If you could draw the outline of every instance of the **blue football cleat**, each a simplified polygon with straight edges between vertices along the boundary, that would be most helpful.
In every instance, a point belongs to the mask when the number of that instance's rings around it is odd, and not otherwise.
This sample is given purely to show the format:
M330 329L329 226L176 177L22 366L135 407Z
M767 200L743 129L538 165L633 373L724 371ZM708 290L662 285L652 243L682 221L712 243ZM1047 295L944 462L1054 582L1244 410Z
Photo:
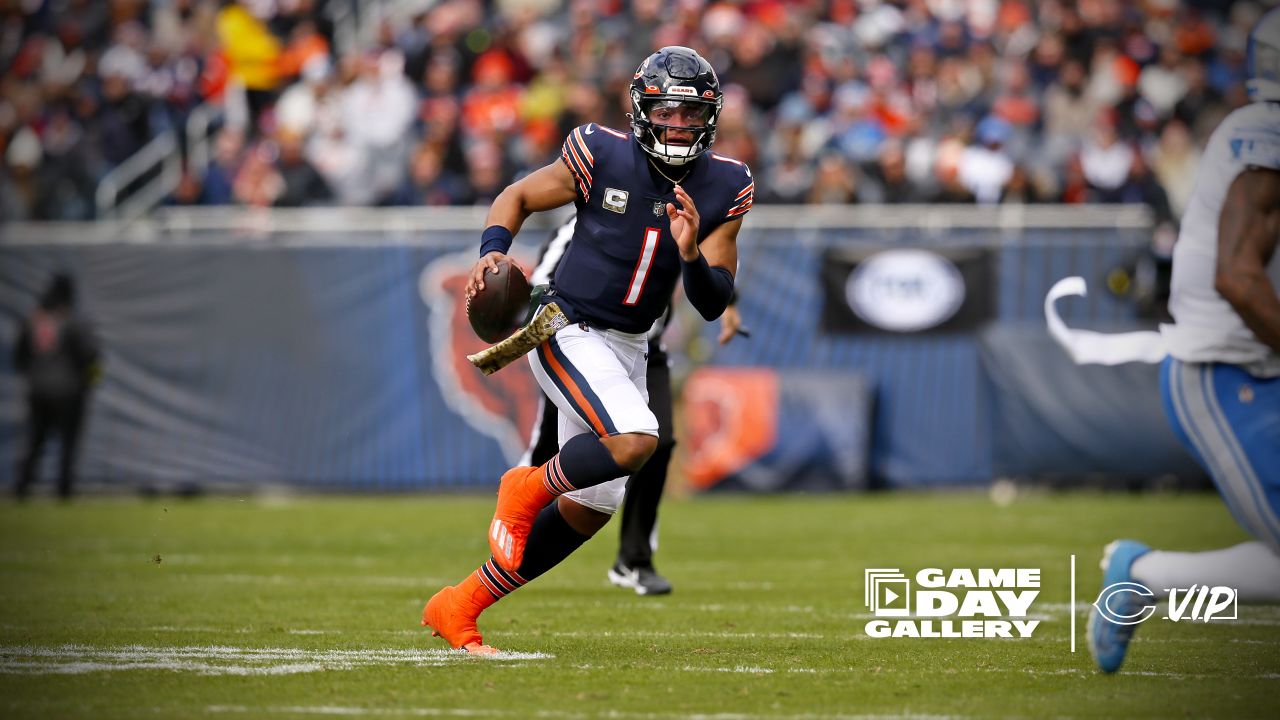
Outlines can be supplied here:
M1087 625L1088 648L1097 665L1103 672L1110 673L1117 671L1124 661L1128 645L1138 625L1148 615L1143 613L1143 596L1155 602L1150 590L1132 581L1131 570L1134 561L1152 549L1134 540L1116 540L1106 546L1101 563L1103 593L1090 609ZM1132 588L1122 585L1119 592L1107 590L1123 583L1132 583ZM1099 604L1107 611L1100 610Z

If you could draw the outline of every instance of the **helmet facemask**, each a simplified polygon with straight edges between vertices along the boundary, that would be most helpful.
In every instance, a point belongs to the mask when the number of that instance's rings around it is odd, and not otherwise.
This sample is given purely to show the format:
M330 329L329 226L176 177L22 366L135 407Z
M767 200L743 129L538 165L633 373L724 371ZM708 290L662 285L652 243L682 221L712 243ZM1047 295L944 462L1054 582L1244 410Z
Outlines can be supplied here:
M643 149L653 157L669 165L678 166L690 162L708 150L715 140L716 126L722 100L718 96L714 101L680 97L662 96L650 99L633 90L631 94L632 113L628 114L634 131ZM653 116L674 115L666 123Z

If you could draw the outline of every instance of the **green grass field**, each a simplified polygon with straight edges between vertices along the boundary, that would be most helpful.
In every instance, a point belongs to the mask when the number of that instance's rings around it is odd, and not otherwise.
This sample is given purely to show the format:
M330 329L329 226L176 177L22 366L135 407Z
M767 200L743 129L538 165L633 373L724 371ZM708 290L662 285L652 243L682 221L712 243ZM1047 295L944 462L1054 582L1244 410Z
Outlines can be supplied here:
M673 596L645 599L609 586L603 576L613 554L616 530L610 527L569 561L488 611L480 624L488 642L510 653L486 659L450 652L418 626L422 604L441 585L457 581L487 557L485 533L492 498L441 496L174 500L84 500L66 507L47 502L0 505L0 716L7 718L323 717L788 718L939 716L1273 717L1280 686L1280 607L1241 606L1239 622L1196 624L1151 620L1141 628L1125 669L1116 677L1096 674L1083 642L1084 610L1098 590L1100 548L1115 536L1133 536L1170 549L1210 549L1245 539L1215 495L1022 495L1009 507L996 507L982 493L678 499L665 504L659 567L677 586ZM994 567L1041 567L1044 589L1032 612L1045 619L1032 639L869 639L864 633L863 570L869 567ZM1069 556L1078 554L1078 652L1069 649Z

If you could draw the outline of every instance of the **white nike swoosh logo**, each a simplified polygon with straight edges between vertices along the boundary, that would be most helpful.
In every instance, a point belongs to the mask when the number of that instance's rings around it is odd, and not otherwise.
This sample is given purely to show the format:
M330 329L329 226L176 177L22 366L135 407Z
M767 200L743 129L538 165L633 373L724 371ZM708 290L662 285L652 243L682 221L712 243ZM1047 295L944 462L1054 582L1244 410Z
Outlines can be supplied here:
M587 127L589 128L584 131L584 134L588 135L593 134L595 128L591 127Z

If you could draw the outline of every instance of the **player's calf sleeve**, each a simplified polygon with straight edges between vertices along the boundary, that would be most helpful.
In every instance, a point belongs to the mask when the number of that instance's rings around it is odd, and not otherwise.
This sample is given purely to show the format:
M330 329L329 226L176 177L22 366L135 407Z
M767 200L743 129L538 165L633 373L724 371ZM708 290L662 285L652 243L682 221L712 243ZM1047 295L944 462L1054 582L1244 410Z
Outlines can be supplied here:
M595 437L589 434L582 434L569 439L555 457L544 466L543 484L554 496L593 486L630 474L619 466L608 449Z
M578 532L571 527L558 510L557 503L551 503L541 511L535 520L529 535L522 562L516 574L526 582L535 579L561 562L579 548L589 537Z

